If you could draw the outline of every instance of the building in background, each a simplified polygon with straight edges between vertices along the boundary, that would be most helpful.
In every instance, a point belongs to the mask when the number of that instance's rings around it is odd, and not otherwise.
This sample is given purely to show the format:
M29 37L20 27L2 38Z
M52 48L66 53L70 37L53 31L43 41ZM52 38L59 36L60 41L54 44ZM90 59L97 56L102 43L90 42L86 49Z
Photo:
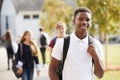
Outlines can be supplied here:
M0 23L1 23L0 30L0 38L4 35L7 29L11 29L12 34L13 34L15 39L18 39L19 35L20 37L21 35L24 31L24 30L29 29L31 29L33 33L34 39L38 42L39 35L40 19L42 5L44 4L44 0L0 0L1 7L0 5L1 10L0 15L1 15L0 20L1 20ZM76 5L76 0L70 0L72 1L66 0L64 0L66 4L67 4L73 7L74 8L78 7Z
M0 26L1 32L0 31L1 36L0 34L1 38L5 33L7 29L11 29L12 34L14 35L14 39L18 39L25 30L28 29L32 30L33 34L35 40L38 41L39 31L40 24L40 20L41 8L44 2L44 0L3 0L3 2L1 8L1 28Z
M1 39L1 9L3 0L0 0L0 41Z

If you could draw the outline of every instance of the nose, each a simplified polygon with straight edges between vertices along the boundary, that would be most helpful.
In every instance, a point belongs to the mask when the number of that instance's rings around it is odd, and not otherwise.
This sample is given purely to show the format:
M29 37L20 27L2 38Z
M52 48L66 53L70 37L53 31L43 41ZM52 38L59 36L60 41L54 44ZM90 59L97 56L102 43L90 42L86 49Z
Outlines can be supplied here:
M86 19L83 19L83 23L87 23Z
M87 21L85 19L82 21L82 25L87 25Z

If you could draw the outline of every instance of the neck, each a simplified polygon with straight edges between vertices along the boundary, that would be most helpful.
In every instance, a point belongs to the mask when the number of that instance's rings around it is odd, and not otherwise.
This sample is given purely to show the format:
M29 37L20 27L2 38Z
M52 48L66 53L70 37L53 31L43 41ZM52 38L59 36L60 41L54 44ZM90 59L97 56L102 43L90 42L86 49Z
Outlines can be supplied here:
M57 37L59 38L63 38L64 36L64 34L58 34Z
M84 39L87 35L87 33L83 33L75 32L75 35L80 39Z
M30 45L30 41L24 41L25 44Z

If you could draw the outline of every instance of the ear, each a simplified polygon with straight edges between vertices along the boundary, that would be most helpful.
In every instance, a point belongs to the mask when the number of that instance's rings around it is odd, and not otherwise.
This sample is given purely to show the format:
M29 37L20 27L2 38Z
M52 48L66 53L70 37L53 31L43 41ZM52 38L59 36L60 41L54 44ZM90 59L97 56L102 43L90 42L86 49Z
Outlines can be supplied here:
M92 24L92 20L89 24L89 28L91 28Z
M74 17L73 22L75 25L75 19Z

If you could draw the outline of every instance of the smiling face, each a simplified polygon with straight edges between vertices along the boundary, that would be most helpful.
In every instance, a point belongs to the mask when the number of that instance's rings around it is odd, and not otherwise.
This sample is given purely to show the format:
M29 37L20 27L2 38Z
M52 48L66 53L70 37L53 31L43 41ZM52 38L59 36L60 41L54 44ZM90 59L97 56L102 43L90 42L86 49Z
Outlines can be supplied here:
M56 28L58 34L60 35L64 35L66 31L66 24L62 22L58 22Z
M60 27L56 29L59 35L60 34L65 34L66 28L65 30L64 26L60 26Z
M74 20L73 21L76 27L76 29L75 33L81 35L86 36L87 34L87 32L91 24L91 17L92 17L90 13L86 12L78 12L74 18Z

